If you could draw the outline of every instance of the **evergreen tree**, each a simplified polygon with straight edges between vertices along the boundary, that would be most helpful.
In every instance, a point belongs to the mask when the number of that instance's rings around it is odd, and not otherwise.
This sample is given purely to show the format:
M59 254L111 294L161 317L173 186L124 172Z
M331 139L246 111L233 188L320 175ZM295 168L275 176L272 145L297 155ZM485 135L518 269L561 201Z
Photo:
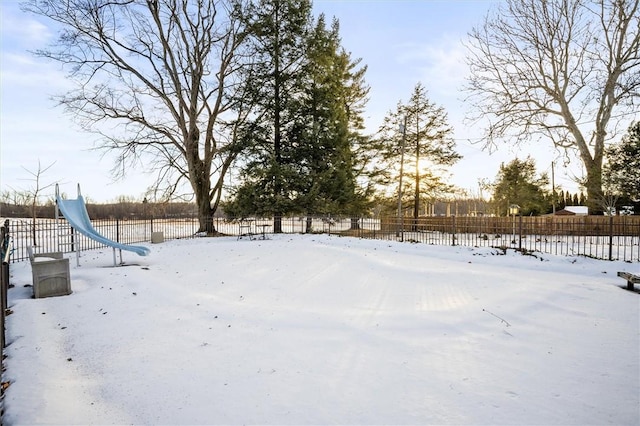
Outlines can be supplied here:
M613 145L607 149L606 153L607 159L607 163L605 164L603 176L605 185L605 191L611 193L620 197L620 201L624 203L640 202L640 121L631 124L627 133L618 144Z
M303 95L296 100L301 112L298 117L299 141L295 155L298 170L297 187L297 196L294 202L297 209L309 213L346 213L355 200L355 183L349 131L350 118L348 109L350 72L351 61L348 55L340 49L339 26L335 19L330 30L326 29L325 16L321 15L309 38L307 49L307 60L304 84L305 90Z
M400 174L400 166L402 162L403 173L412 181L406 183L413 193L413 217L418 218L421 195L431 196L435 192L451 191L452 187L442 182L438 177L444 173L444 166L452 165L462 157L455 150L455 144L452 138L452 129L448 124L446 111L428 100L426 88L418 82L407 104L399 102L395 110L388 113L378 133L378 142L381 153L381 164L386 172L383 176L387 183L397 182L396 173ZM407 193L403 188L403 194Z
M544 174L536 178L536 174L535 161L529 157L524 160L515 159L507 164L501 164L498 175L493 187L493 199L499 215L508 215L510 205L515 204L520 206L520 213L523 215L536 215L547 212L549 204L545 198L544 186L548 185L548 177Z
M311 18L311 4L309 0L258 0L251 5L245 17L250 34L251 48L246 52L253 64L245 75L245 81L257 107L254 122L244 130L251 147L247 154L242 175L244 183L237 191L233 204L227 204L227 211L240 216L251 214L274 216L274 233L282 232L281 218L283 213L292 210L291 196L295 189L294 185L297 174L292 167L292 154L298 142L295 125L298 111L295 107L294 97L301 92L301 76L305 62L305 51Z
M270 101L267 89L272 83L274 95L270 102L264 102L261 114L247 134L254 139L242 178L242 186L237 190L234 200L226 206L227 213L238 216L253 214L274 214L274 232L281 232L280 218L282 214L360 214L364 206L362 192L357 190L356 180L357 164L351 151L362 138L362 107L368 91L363 78L366 67L358 68L359 61L353 61L340 45L339 26L336 19L329 30L322 14L312 28L308 9L295 14L307 13L307 23L298 25L299 31L282 40L296 40L286 45L291 47L291 53L284 59L272 58L274 64L287 62L291 65L282 69L280 80L275 77L278 73L257 66L254 77L254 94ZM287 2L271 0L262 2L275 6ZM294 44L300 55L292 53ZM281 81L280 90L273 81ZM267 15L257 14L264 20ZM272 54L269 49L264 55Z
M564 195L562 191L561 190L558 194L557 198L556 211L564 209L566 205Z

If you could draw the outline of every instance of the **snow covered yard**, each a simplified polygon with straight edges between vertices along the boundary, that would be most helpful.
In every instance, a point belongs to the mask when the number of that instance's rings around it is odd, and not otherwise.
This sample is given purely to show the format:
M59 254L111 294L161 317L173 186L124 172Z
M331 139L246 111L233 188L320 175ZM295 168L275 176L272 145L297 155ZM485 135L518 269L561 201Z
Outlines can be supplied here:
M278 235L267 241L210 238L171 241L153 246L150 257L123 254L132 265L113 269L111 249L88 252L71 271L72 296L32 300L29 262L11 265L13 288L9 292L12 315L8 316L5 380L12 382L5 395L5 424L564 424L640 424L640 296L621 289L625 281L615 276L618 269L638 273L638 264L544 255L530 256L484 248L448 247L312 235Z

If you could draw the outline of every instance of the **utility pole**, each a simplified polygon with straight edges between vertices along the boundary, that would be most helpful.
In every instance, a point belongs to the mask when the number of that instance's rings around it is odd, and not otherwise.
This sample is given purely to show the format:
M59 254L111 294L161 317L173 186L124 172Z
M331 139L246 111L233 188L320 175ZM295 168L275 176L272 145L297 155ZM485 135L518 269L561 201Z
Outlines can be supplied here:
M555 188L554 167L554 162L552 161L551 167L551 171L552 191L552 212L555 216L556 208L556 197Z

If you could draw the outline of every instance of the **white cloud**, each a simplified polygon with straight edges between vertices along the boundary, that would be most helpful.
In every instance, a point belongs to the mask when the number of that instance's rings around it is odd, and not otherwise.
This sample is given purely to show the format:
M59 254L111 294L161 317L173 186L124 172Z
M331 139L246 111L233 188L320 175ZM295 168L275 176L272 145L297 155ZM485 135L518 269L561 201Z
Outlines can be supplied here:
M17 2L3 2L3 11L1 15L2 31L3 38L9 38L18 41L21 45L29 47L37 47L47 43L52 39L54 35L48 27L34 18L33 16L19 10Z
M468 71L465 61L465 49L461 42L447 37L436 40L432 40L427 43L406 43L398 47L400 51L396 59L401 66L415 68L420 75L420 79L431 93L437 93L449 96L458 92L461 88Z
M70 83L66 78L65 72L58 66L43 59L39 59L28 53L14 52L10 52L3 55L1 76L3 88L7 90L26 90L33 88L40 90L44 89L46 93L51 94L55 92L68 90L70 87Z

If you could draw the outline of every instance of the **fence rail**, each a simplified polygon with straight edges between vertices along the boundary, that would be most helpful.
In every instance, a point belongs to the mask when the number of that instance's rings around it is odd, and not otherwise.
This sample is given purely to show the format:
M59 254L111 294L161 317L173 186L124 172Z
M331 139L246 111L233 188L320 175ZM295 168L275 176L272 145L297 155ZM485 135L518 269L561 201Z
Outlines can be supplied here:
M437 245L451 245L510 248L562 255L579 255L608 260L621 260L631 262L640 262L640 216L587 216L563 217L555 216L533 217L450 217L426 217L417 219L392 217L375 218L321 217L283 217L281 223L282 233L325 233L377 239L416 242ZM197 235L199 224L197 218L97 220L92 222L96 230L107 238L126 244L150 242L152 232L163 232L165 239L191 238ZM87 250L101 248L102 244L75 233L71 244L59 248L57 233L58 228L55 219L21 220L13 219L10 224L14 250L11 257L11 263L28 259L27 246L34 246L36 252ZM214 229L222 235L238 236L241 232L240 221L213 218ZM256 228L272 230L273 218L253 218L249 223Z
M567 217L546 216L542 217L458 217L450 216L413 219L389 218L381 221L380 233L391 239L441 245L454 245L486 247L514 248L526 251L548 253L560 255L578 255L607 260L621 260L629 262L640 262L640 216L630 216L608 217L603 216Z

